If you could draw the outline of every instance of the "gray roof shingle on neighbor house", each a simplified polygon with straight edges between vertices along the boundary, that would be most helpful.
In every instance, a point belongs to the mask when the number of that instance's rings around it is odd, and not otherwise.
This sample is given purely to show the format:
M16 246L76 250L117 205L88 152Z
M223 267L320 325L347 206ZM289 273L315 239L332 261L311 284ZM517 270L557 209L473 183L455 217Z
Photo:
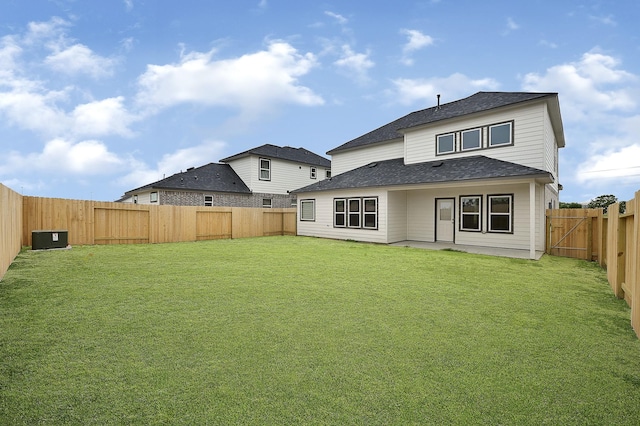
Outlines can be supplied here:
M231 156L220 160L222 162L227 162L247 156L252 155L285 160L300 163L323 167L330 168L331 164L330 160L312 152L304 148L282 147L270 144L266 144Z
M196 191L216 192L239 193L251 194L251 190L247 186L231 167L229 164L210 163L196 168L191 168L158 181L127 192L126 194L132 194L139 191L147 189L191 190Z
M425 109L413 112L326 152L330 155L341 151L395 139L403 137L401 130L432 123L439 121L471 114L528 101L550 97L557 97L557 93L500 92L479 92L466 98Z
M298 193L344 189L378 187L420 184L432 184L450 182L465 182L475 180L506 178L540 178L553 183L553 176L546 171L484 156L477 155L468 157L440 160L405 165L402 158L375 162L340 174L291 192Z

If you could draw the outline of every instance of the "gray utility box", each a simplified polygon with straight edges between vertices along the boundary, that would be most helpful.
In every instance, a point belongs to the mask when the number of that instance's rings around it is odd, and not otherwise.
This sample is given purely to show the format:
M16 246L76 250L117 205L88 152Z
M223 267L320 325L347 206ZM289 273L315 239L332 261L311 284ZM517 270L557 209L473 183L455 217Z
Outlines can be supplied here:
M62 248L68 247L68 230L37 230L32 232L32 250Z

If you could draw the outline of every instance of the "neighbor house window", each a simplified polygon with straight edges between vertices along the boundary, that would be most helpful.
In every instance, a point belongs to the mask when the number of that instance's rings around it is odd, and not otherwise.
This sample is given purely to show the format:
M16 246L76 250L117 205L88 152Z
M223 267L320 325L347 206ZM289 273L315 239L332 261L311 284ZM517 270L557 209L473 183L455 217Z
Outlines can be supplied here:
M481 231L482 218L481 217L481 208L482 196L460 196L460 209L461 213L460 222L460 231Z
M262 203L262 207L265 208L271 208L272 206L272 199L268 198L263 198Z
M334 199L334 227L346 227L346 199Z
M211 195L205 195L204 198L204 206L213 206L213 196Z
M317 171L316 167L310 167L310 178L312 179L316 179L317 175Z
M150 195L150 202L155 203L153 202L158 202L158 193L156 192L151 192Z
M513 232L513 194L507 195L488 195L488 228L489 232L496 232L509 233Z
M450 133L436 136L437 144L437 154L451 153L455 151L455 133Z
M476 129L468 130L461 132L461 148L463 151L468 150L478 149L482 147L481 141L482 141L481 133L481 129Z
M326 170L325 173L325 177L328 178L326 179L331 178L331 170Z
M138 195L134 195L133 198L133 203L137 204L138 202Z
M361 227L361 198L352 198L348 200L347 206L348 210L347 219L348 217L348 227L352 227L357 228Z
M378 210L377 205L378 201L377 198L363 198L363 228L370 229L377 229L377 212Z
M315 221L315 200L311 199L307 200L300 200L300 221Z
M489 146L491 147L503 145L508 145L512 144L512 122L508 122L495 125L489 126Z
M259 173L259 179L262 180L270 180L271 176L270 172L271 170L270 166L271 164L271 160L262 158L260 158L259 161L260 166Z

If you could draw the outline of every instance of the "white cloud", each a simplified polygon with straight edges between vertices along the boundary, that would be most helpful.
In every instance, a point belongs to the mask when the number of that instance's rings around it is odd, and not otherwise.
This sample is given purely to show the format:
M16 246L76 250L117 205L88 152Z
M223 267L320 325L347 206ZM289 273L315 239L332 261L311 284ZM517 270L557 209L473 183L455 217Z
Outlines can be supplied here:
M366 83L369 79L367 73L369 69L375 66L375 63L369 58L370 52L362 53L357 53L352 50L349 45L343 45L341 58L335 61L334 64L341 69L347 74L351 76L360 83Z
M44 62L52 69L61 73L72 75L86 74L94 78L98 78L112 75L114 66L116 62L114 59L107 58L97 55L88 47L81 44L75 44L60 50L55 46L54 52L46 58Z
M157 164L152 168L139 160L135 160L131 172L119 180L119 184L130 186L130 190L159 180L167 176L173 175L181 170L185 170L190 167L197 167L210 162L214 162L221 158L227 143L219 141L208 141L199 145L187 148L180 149L172 153L165 154Z
M116 97L78 105L71 114L73 122L73 133L77 135L90 136L96 136L112 134L117 134L123 136L130 136L132 133L128 127L134 120L123 105L124 97Z
M507 23L506 27L508 32L514 31L519 29L521 27L510 17L507 18Z
M328 16L335 19L340 25L345 25L348 23L348 19L341 15L333 12L331 11L327 11L323 12Z
M595 22L605 25L614 27L617 26L617 23L612 15L602 16L592 16L594 15L588 17Z
M213 60L214 50L206 53L194 52L182 56L180 63L164 65L148 65L146 72L138 78L139 92L136 97L139 104L150 109L161 108L183 103L194 103L206 105L238 108L245 112L258 113L262 110L279 104L290 103L309 106L320 105L325 101L310 89L298 83L298 78L308 73L316 64L315 56L311 53L301 54L286 42L274 41L265 50L231 59Z
M56 138L46 143L42 152L24 154L14 151L5 154L0 166L0 174L18 173L25 170L36 171L51 175L99 175L110 174L124 166L125 162L112 152L101 142L94 140L88 140L75 143L60 138Z
M418 103L423 104L425 108L436 104L436 94L442 94L441 102L444 103L452 101L476 91L483 90L497 90L499 86L498 82L490 78L480 79L472 79L461 73L456 73L444 78L416 79L396 79L392 81L394 88L390 94L393 98L395 102L406 105Z
M131 11L133 8L134 7L133 0L124 0L125 7L126 11Z
M434 39L431 36L423 34L423 33L417 30L402 29L399 33L406 35L408 39L407 43L403 47L403 53L402 62L406 65L413 65L413 60L410 55L414 52L428 46L432 45L434 43Z

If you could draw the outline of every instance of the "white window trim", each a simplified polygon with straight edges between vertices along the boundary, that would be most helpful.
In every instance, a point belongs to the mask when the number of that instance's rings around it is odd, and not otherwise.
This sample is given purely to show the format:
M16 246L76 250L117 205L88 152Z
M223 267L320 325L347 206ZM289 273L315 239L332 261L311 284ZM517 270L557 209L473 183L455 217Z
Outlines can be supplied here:
M204 206L213 206L213 196L211 195L204 195Z
M310 178L312 179L316 179L317 177L317 168L315 167L310 167Z
M331 178L331 170L325 170L325 177L328 178L326 179Z
M347 198L347 227L352 228L362 228L362 198ZM357 201L358 209L357 211L351 211L351 205L352 201ZM350 220L354 217L358 216L358 225L352 225L352 221Z
M315 221L315 199L306 199L304 200L300 200L300 221ZM304 206L307 204L311 204L311 218L305 218L303 214L304 210Z
M489 124L488 131L488 147L496 147L513 145L513 122L509 121L510 122L506 122L490 125ZM495 144L491 142L493 141L492 134L492 129L498 127L504 126L509 125L509 143L503 143Z
M270 198L263 198L262 201L262 207L265 208L272 208L272 199Z
M271 160L266 158L259 158L259 180L266 181L270 181L271 179ZM267 171L268 175L268 177L263 179L262 174L263 171ZM269 165L265 168L262 167L262 162L264 161L268 162L266 163Z
M451 132L449 133L441 134L436 136L436 153L437 155L454 153L456 152L456 136L455 132ZM440 138L446 137L448 136L452 136L453 138L453 146L452 150L448 151L441 151L440 148Z
M150 193L150 203L157 203L159 200L158 192L156 191L154 191Z
M336 198L333 202L333 221L334 227L341 228L346 228L347 226L347 199L345 198ZM341 212L337 212L336 209L336 205L339 201L343 201L344 210ZM340 215L343 219L343 223L342 225L338 225L336 219L336 215Z
M466 196L460 196L459 206L460 214L460 231L471 232L482 232L482 195L468 195ZM465 212L463 199L479 199L478 208L478 212ZM478 216L478 229L468 228L464 228L464 223L463 216Z
M513 216L514 204L514 199L513 194L498 194L494 195L487 195L487 226L488 232L494 233L498 233L509 234L513 233L513 226L514 220ZM491 210L492 205L491 200L495 198L505 198L509 198L509 213L493 213ZM509 230L496 230L492 228L491 219L494 216L508 216L509 220L508 222L509 226Z
M378 197L367 197L362 199L362 208L361 206L362 213L361 224L363 229L378 229ZM367 201L374 201L375 210L372 212L367 212L365 208ZM375 222L374 226L367 226L366 223L365 216L369 216L372 215L375 217L374 223Z
M475 129L470 129L462 131L461 134L461 141L460 145L461 151L468 151L481 149L483 146L482 133L482 129L480 128L473 128ZM469 134L473 132L478 134L478 146L469 148L465 148L464 144L465 138L465 134Z

